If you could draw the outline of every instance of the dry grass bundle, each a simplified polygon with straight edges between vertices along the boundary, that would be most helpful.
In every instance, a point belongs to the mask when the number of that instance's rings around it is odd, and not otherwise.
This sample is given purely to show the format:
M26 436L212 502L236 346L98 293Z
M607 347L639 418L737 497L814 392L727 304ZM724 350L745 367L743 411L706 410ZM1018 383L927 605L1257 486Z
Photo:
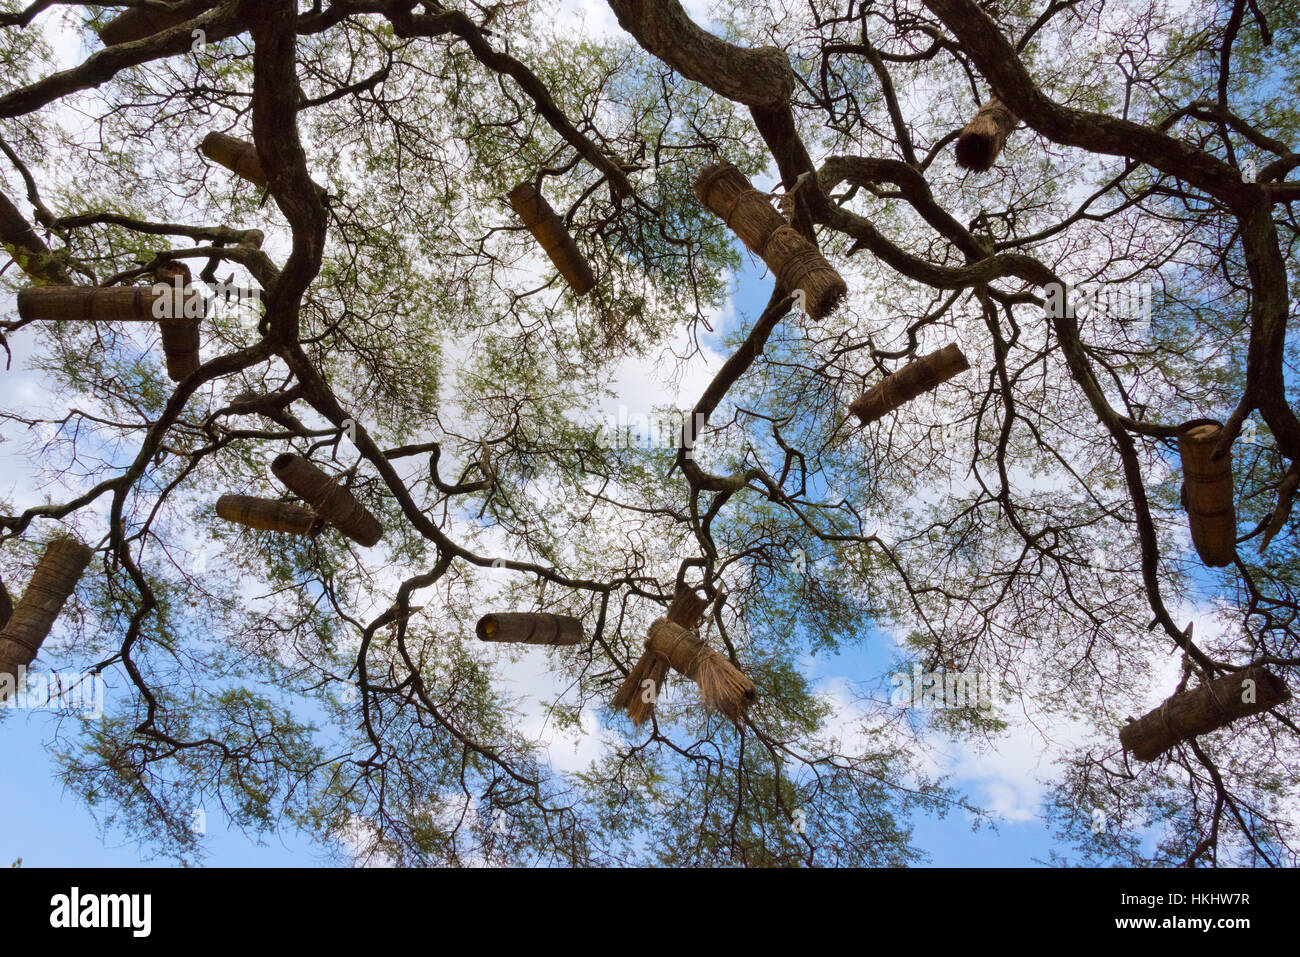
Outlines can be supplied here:
M1214 459L1212 453L1222 434L1222 425L1213 419L1196 419L1185 423L1178 428L1177 437L1184 478L1184 503L1188 514L1192 540L1198 554L1206 566L1219 567L1230 565L1234 561L1237 527L1233 495L1232 457L1230 449L1222 458Z
M706 704L738 722L756 697L756 689L751 680L693 633L662 617L651 625L646 644L646 651L620 687L612 703L613 709L626 711L636 724L640 724L653 713L654 700L661 690L669 667L696 683ZM647 687L646 680L654 683Z
M317 535L324 522L308 509L290 503L242 495L227 494L220 497L216 504L216 514L222 519L254 529L300 535Z
M264 189L268 186L265 172L254 144L216 131L207 134L200 145L200 150L203 155L251 183Z
M536 239L576 295L582 296L597 284L592 270L559 216L531 183L521 183L507 194L507 198L514 211Z
M16 298L21 319L36 321L157 321L154 315L155 293L151 287L142 285L105 287L70 285L55 285L20 289Z
M1001 152L1010 133L1019 121L998 99L994 98L983 104L975 116L962 130L956 142L955 152L958 166L978 172L984 172L989 170Z
M696 196L704 206L720 217L750 250L762 258L782 288L789 291L802 290L808 315L818 321L831 313L847 294L847 287L842 278L814 245L787 224L783 216L774 209L764 194L758 192L733 164L726 162L701 169L692 183Z
M272 461L272 473L292 492L310 505L320 517L346 535L366 547L376 545L382 536L382 525L356 498L349 490L341 486L301 455L282 453Z
M667 620L689 630L697 630L705 613L711 603L711 599L706 595L702 595L693 589L683 586L677 590L666 614Z
M0 243L16 264L31 278L41 283L66 284L70 281L64 267L53 256L47 245L37 234L32 226L2 191L0 191Z
M29 665L36 656L68 598L73 592L93 554L93 550L68 535L52 539L48 545L27 588L0 633L0 674L11 674L17 681L18 667Z
M575 617L545 613L500 613L484 615L477 624L476 633L480 640L493 642L541 645L575 645L581 643L583 636L582 622Z
M929 391L963 371L969 369L969 362L956 344L950 344L937 351L907 364L901 369L890 375L850 404L849 409L865 425L877 420L895 410L925 392Z
M1120 729L1120 739L1123 749L1140 761L1152 761L1179 743L1224 727L1233 721L1265 711L1289 700L1292 694L1279 677L1260 667L1252 667L1208 682L1192 690L1173 695L1157 708Z
M103 42L108 45L132 42L181 24L196 14L140 8L126 10L105 24L100 35Z

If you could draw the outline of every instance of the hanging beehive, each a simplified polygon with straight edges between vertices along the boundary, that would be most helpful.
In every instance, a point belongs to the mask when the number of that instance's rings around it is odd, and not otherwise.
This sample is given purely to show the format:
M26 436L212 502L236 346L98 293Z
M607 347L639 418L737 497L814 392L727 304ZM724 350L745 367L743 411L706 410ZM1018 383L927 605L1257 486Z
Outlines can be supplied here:
M310 510L291 503L243 495L228 494L220 497L216 504L216 514L222 519L256 529L298 535L316 535L325 523Z
M988 171L999 156L1009 135L1018 123L1017 118L995 97L984 103L975 116L962 130L957 139L955 148L957 164L961 167L978 172Z
M706 705L720 711L737 723L756 696L756 688L750 679L691 631L661 617L653 623L649 630L644 653L619 688L611 704L612 709L625 711L637 725L648 719L653 712L655 700L661 692L669 668L695 682Z
M191 18L194 14L179 13L157 9L133 8L122 12L107 23L101 30L100 36L105 45L111 45L135 41L178 25Z
M57 285L25 288L18 291L17 302L19 314L24 320L41 321L157 321L154 311L155 293L151 287L139 285L102 287L77 285Z
M575 617L545 613L498 613L485 615L477 622L476 633L478 638L483 641L540 645L577 645L584 639L581 621Z
M1289 700L1292 695L1282 679L1261 667L1253 667L1204 683L1192 690L1173 695L1151 712L1123 727L1119 734L1122 748L1138 761L1152 761L1179 743L1221 728L1236 720L1265 711Z
M593 272L560 217L531 183L521 183L506 195L510 205L541 246L576 295L582 296L593 288L596 282Z
M1233 494L1232 456L1231 449L1218 459L1212 458L1213 451L1223 433L1221 423L1211 419L1195 419L1178 426L1177 437L1183 472L1184 504L1188 514L1191 536L1198 555L1207 566L1218 567L1230 565L1235 560L1236 522Z
M885 378L850 404L849 409L865 425L881 418L922 394L933 389L963 371L969 369L969 362L956 344L950 344L937 351L907 364L901 369Z
M162 294L172 297L167 309L168 317L158 320L168 375L174 382L181 382L200 367L200 331L201 319L190 315L194 312L206 313L206 305L199 292L190 285L191 275L189 268L183 262L171 262L156 270L157 281L170 289Z
M249 182L264 189L268 186L264 170L256 149L255 144L215 131L207 134L201 143L200 148L202 154Z
M70 536L60 536L49 543L27 587L0 633L0 674L10 674L17 678L19 666L28 666L39 652L55 621L91 559L93 550Z
M788 291L803 290L806 310L813 319L819 320L830 314L848 292L845 282L814 245L787 224L785 219L733 164L725 162L700 169L693 183L695 194L702 204L725 222L749 250L762 258L782 288Z
M382 536L382 525L356 498L349 490L341 486L301 455L283 452L272 461L272 472L287 488L313 508L317 515L346 535L366 547L376 545Z
M1 190L0 193L0 242L16 264L33 279L42 283L65 284L69 282L65 267L56 259L32 226Z

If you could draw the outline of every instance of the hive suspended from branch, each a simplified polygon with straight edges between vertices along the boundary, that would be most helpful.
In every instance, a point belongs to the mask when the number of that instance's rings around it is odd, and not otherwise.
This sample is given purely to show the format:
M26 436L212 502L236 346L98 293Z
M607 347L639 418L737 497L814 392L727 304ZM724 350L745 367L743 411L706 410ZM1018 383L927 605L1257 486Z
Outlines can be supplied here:
M638 726L653 714L655 701L667 675L668 663L662 656L654 654L647 648L642 654L616 693L611 705L616 710L624 710ZM681 586L677 590L666 614L667 620L682 628L693 631L697 630L712 599L689 587Z
M167 314L158 321L169 378L176 382L181 382L200 367L200 331L201 319L191 313L206 314L207 306L200 293L190 285L191 275L187 266L180 262L172 262L161 267L155 272L160 284L168 289L156 289L156 295L170 296L170 301L155 302L155 316L161 311Z
M376 545L382 536L382 525L356 498L349 490L341 486L301 455L283 452L272 461L272 472L287 488L313 508L317 515L346 535L366 547Z
M1009 135L1018 123L1017 118L995 97L983 104L975 116L962 130L957 139L955 149L958 166L978 172L984 172L990 169L1001 152Z
M143 8L128 9L112 19L101 30L100 36L105 45L111 45L135 41L178 25L195 16L203 9L212 5L211 3L190 3L174 4L181 12Z
M255 144L215 131L207 134L199 146L203 155L226 168L247 181L263 189L267 188L267 180Z
M36 656L68 598L73 592L93 554L91 549L70 536L62 536L52 540L47 546L29 584L0 633L0 675L10 675L17 682L18 668L28 666Z
M43 321L157 321L154 311L156 299L154 289L140 285L103 287L74 285L58 286L29 287L19 290L17 300L19 314L24 320Z
M1235 558L1236 522L1233 494L1232 456L1230 448L1219 460L1212 457L1213 451L1222 434L1222 425L1213 419L1195 419L1178 426L1177 437L1184 479L1183 490L1184 505L1188 514L1192 540L1198 554L1206 566L1219 567L1230 565Z
M885 378L850 404L849 409L865 425L881 418L922 394L933 389L963 371L969 369L969 362L956 344L950 344L937 351L907 364L901 369Z
M507 198L514 211L536 239L576 295L582 296L595 286L596 281L592 270L559 216L531 183L521 183L507 193Z
M1289 700L1292 694L1279 677L1260 667L1252 667L1205 683L1193 690L1173 695L1151 712L1123 727L1120 732L1121 746L1138 761L1152 761L1179 743L1226 726L1233 721L1265 711Z
M665 618L655 621L650 627L644 653L620 687L611 704L614 709L625 711L637 725L648 719L653 712L655 700L662 691L669 667L696 683L706 705L720 711L737 723L756 696L756 689L751 680L695 634Z
M694 180L693 187L697 197L704 206L722 219L750 250L762 258L782 288L790 292L802 291L806 310L813 319L819 320L830 314L848 292L845 282L814 245L787 224L785 219L733 164L724 162L701 169Z
M220 497L216 504L216 514L222 519L256 529L290 534L316 536L325 522L310 510L290 503L242 495L227 494Z
M580 620L574 617L547 613L498 613L484 615L479 621L476 628L477 637L483 641L540 645L576 645L583 641L583 628Z

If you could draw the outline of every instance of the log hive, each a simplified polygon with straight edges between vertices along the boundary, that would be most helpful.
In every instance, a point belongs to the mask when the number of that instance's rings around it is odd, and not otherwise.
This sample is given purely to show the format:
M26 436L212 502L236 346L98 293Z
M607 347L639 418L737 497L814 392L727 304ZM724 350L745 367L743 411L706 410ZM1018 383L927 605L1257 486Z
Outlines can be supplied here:
M272 461L272 472L287 488L313 508L317 515L346 535L366 547L376 545L382 536L382 525L356 498L348 489L342 487L303 456L291 453L282 453Z
M693 183L695 194L702 204L725 222L750 251L762 258L782 288L791 292L802 289L806 309L813 320L820 320L831 313L847 294L847 287L841 276L827 261L815 245L788 225L785 219L733 164L726 162L701 168Z
M576 295L581 296L590 291L596 284L595 276L560 217L531 183L521 183L506 194L510 205L541 246Z
M189 314L196 310L206 315L207 303L193 301L202 295L190 285L191 275L189 268L182 262L169 262L155 271L159 283L170 286L172 291L161 293L172 297L167 311L171 317L160 319L159 325L168 374L172 381L181 382L200 367L200 319ZM196 305L198 310L185 308Z
M1177 438L1184 479L1184 497L1193 544L1202 561L1211 568L1231 565L1235 558L1236 520L1233 495L1232 455L1230 450L1220 459L1212 458L1213 451L1222 434L1222 425L1213 419L1194 419L1178 427Z
M865 425L881 418L922 394L933 389L963 371L969 369L969 362L956 344L950 344L937 351L907 364L901 369L885 378L850 404L849 409Z
M955 150L958 166L978 172L988 171L999 156L1009 135L1017 124L1017 117L995 98L984 103L979 109L975 117L963 128L956 141Z
M268 186L265 172L254 144L216 131L207 134L199 146L203 155L229 170L252 184L264 189Z
M158 321L154 315L155 293L151 287L141 285L104 287L72 285L30 287L19 290L17 300L19 314L22 319L34 321Z
M1179 743L1224 727L1233 721L1265 711L1290 699L1291 693L1279 677L1260 667L1252 667L1202 684L1195 689L1171 696L1157 708L1120 729L1120 739L1123 749L1139 761L1151 762Z
M127 9L105 24L100 33L101 39L107 46L135 41L181 24L197 15L213 3L191 1L173 4L175 11L140 8Z
M583 639L583 630L581 621L575 617L545 613L498 613L484 615L477 624L476 633L480 640L492 642L567 646L579 644Z
M216 504L216 513L221 519L256 529L299 535L316 535L324 523L312 511L291 503L242 495L228 494L220 497Z
M93 555L93 550L70 536L60 536L49 543L27 587L0 633L0 674L10 674L17 682L19 666L28 666L37 655L66 601L70 597Z

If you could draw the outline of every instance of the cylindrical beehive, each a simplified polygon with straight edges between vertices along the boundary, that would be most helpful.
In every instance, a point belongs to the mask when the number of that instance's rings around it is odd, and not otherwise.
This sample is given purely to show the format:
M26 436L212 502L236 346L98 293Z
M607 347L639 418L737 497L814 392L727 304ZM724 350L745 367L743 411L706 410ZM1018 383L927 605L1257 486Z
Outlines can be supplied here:
M507 194L507 198L514 211L536 239L576 295L582 296L597 284L592 270L559 216L531 183L521 183Z
M1209 567L1229 566L1235 558L1235 545L1237 534L1233 489L1232 460L1231 449L1217 460L1211 455L1222 434L1222 425L1213 419L1197 419L1185 423L1178 428L1177 437L1183 472L1185 501L1193 543L1200 558Z
M222 519L256 529L299 535L315 535L323 524L311 510L290 503L242 495L227 494L220 497L216 504L216 514Z
M272 461L272 472L287 488L312 507L317 515L346 535L366 547L374 546L382 536L382 525L356 498L349 490L342 487L303 456L284 452Z
M782 288L792 292L800 289L804 295L804 307L813 319L820 320L833 311L846 294L847 287L842 278L814 245L788 225L763 194L759 193L732 163L725 162L700 169L692 184L699 201L723 220L749 250L762 258Z
M989 170L1002 150L1009 135L1016 125L1018 119L995 97L983 104L975 116L962 130L956 142L955 150L958 166L978 172Z
M60 536L49 543L26 589L0 633L0 672L17 677L19 666L29 665L39 652L55 621L91 559L93 550L70 536Z
M746 709L756 699L756 688L750 679L693 633L664 618L655 621L649 629L646 647L648 653L663 660L674 670L697 683L705 703L722 712L734 721L739 721Z
M182 23L194 15L142 8L127 9L105 24L100 34L102 41L107 45L111 45L135 41Z
M155 292L151 287L138 285L105 287L64 285L22 288L16 296L20 318L36 321L155 321Z
M1179 743L1223 727L1235 720L1265 711L1290 699L1291 693L1280 678L1261 667L1253 667L1214 680L1169 698L1159 707L1121 729L1120 738L1122 748L1139 761L1152 761Z
M885 378L850 404L849 409L865 425L877 420L908 402L969 368L969 362L956 344L950 344L937 351L907 364L901 369Z
M480 640L493 642L544 645L575 645L581 643L583 636L582 622L575 617L545 613L499 613L484 615L477 624L476 633Z
M200 363L200 321L196 319L167 319L159 323L167 370L170 380L180 382L199 369Z
M216 131L207 134L200 145L201 152L210 159L226 168L247 181L261 188L268 188L265 172L254 144Z

